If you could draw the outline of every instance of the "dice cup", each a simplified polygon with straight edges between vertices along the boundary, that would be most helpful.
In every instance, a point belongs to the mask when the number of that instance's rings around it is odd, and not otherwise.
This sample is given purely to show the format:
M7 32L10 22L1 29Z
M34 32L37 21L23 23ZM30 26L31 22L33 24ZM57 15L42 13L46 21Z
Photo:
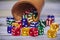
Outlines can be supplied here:
M12 8L12 14L13 16L16 21L20 20L21 16L25 13L22 12L30 8L35 8L37 10L38 14L38 20L40 18L40 14L44 4L44 0L17 0L19 1L15 3Z

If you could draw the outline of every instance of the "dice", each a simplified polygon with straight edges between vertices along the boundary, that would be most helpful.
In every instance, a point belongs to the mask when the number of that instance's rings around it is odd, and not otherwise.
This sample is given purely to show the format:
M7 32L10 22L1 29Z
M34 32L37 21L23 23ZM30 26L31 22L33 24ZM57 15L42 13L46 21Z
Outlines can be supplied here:
M29 14L30 12L30 10L28 10L24 11L25 14Z
M30 24L33 20L32 16L33 14L34 13L29 13L27 16L28 23Z
M20 28L13 27L12 30L12 35L15 36L20 36L21 30L20 32Z
M19 27L21 30L22 26L22 22L20 21L16 21L17 24L18 22L17 27Z
M18 28L22 28L22 22L21 21L17 21L13 23L12 22L12 26L14 26Z
M49 25L55 22L55 18L54 15L48 15L46 21L46 26L51 26Z
M29 32L30 36L31 36L35 37L38 36L38 29L36 28L31 28Z
M38 33L39 35L43 35L44 33L44 27L43 27L39 25L38 28Z
M33 17L33 21L36 22L38 21L38 17L35 18L34 14Z
M6 20L8 25L12 25L13 21L14 23L15 21L13 17L7 17Z
M51 18L54 23L55 21L55 16L53 15L51 15Z
M50 25L50 29L53 30L58 31L59 29L59 25L57 23L53 23Z
M29 32L30 28L26 27L25 27L21 29L21 35L24 36L29 36Z
M39 25L45 28L46 26L46 21L44 20L39 20Z
M11 34L12 26L10 24L7 28L7 32Z
M55 38L58 30L59 30L59 25L56 23L52 23L50 26L50 28L47 32L48 37L51 38Z
M31 22L30 25L30 27L34 27L37 28L39 24L38 22Z
M47 32L48 39L49 38L56 38L56 31L54 30L50 30L50 28Z
M16 22L15 22L11 24L13 25L11 26L20 27L20 25Z
M23 27L27 27L28 26L28 22L26 18L23 17L22 20L22 25Z
M54 21L50 18L51 19L47 19L46 22L46 26L50 26L53 22Z

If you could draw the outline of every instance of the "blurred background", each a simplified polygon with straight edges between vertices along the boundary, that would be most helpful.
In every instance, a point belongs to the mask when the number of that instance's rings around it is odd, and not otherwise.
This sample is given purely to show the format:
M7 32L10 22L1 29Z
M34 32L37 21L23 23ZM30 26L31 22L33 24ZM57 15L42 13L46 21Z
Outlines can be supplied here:
M6 27L6 17L12 17L11 11L12 7L18 0L0 0L0 40L9 40L7 39L14 40L20 40L18 39L23 40L25 39L28 40L40 40L38 39L45 40L43 39L50 40L60 40L60 35L57 36L59 37L52 39L48 39L46 35L35 37L34 39L32 36L31 39L29 39L30 37L13 37L8 35L10 34L7 34L6 29L7 25ZM54 15L55 17L55 22L59 24L60 24L60 0L45 0L45 3L40 16L40 19L46 19L47 15ZM46 33L48 29L49 28L45 28L45 35ZM60 34L60 31L58 31L58 34ZM10 38L11 38L12 39L10 39ZM16 38L17 38L17 39L16 39Z

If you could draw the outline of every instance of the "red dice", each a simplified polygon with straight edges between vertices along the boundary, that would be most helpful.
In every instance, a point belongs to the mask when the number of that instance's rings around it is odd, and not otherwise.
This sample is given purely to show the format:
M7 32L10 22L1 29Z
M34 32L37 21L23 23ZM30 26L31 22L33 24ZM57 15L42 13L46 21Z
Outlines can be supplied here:
M30 13L30 10L27 10L23 13L28 14Z
M20 36L20 28L13 27L12 30L12 35L15 36Z
M51 19L47 19L46 22L46 26L51 26L49 25L53 23L53 20Z
M30 36L35 36L33 37L38 36L38 29L36 28L31 28L29 32Z
M22 27L22 22L21 21L17 23L20 25L20 30Z

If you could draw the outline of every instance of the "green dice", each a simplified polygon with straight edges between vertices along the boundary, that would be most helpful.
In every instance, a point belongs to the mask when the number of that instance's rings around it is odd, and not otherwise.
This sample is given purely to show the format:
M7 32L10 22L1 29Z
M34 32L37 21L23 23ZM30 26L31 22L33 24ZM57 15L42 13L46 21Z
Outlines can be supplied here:
M44 33L44 28L43 27L39 25L38 28L38 33L39 35L43 35Z
M44 20L39 20L40 27L41 26L45 28L46 26L46 21Z
M12 25L13 22L16 22L14 21L7 21L8 26L9 25Z

